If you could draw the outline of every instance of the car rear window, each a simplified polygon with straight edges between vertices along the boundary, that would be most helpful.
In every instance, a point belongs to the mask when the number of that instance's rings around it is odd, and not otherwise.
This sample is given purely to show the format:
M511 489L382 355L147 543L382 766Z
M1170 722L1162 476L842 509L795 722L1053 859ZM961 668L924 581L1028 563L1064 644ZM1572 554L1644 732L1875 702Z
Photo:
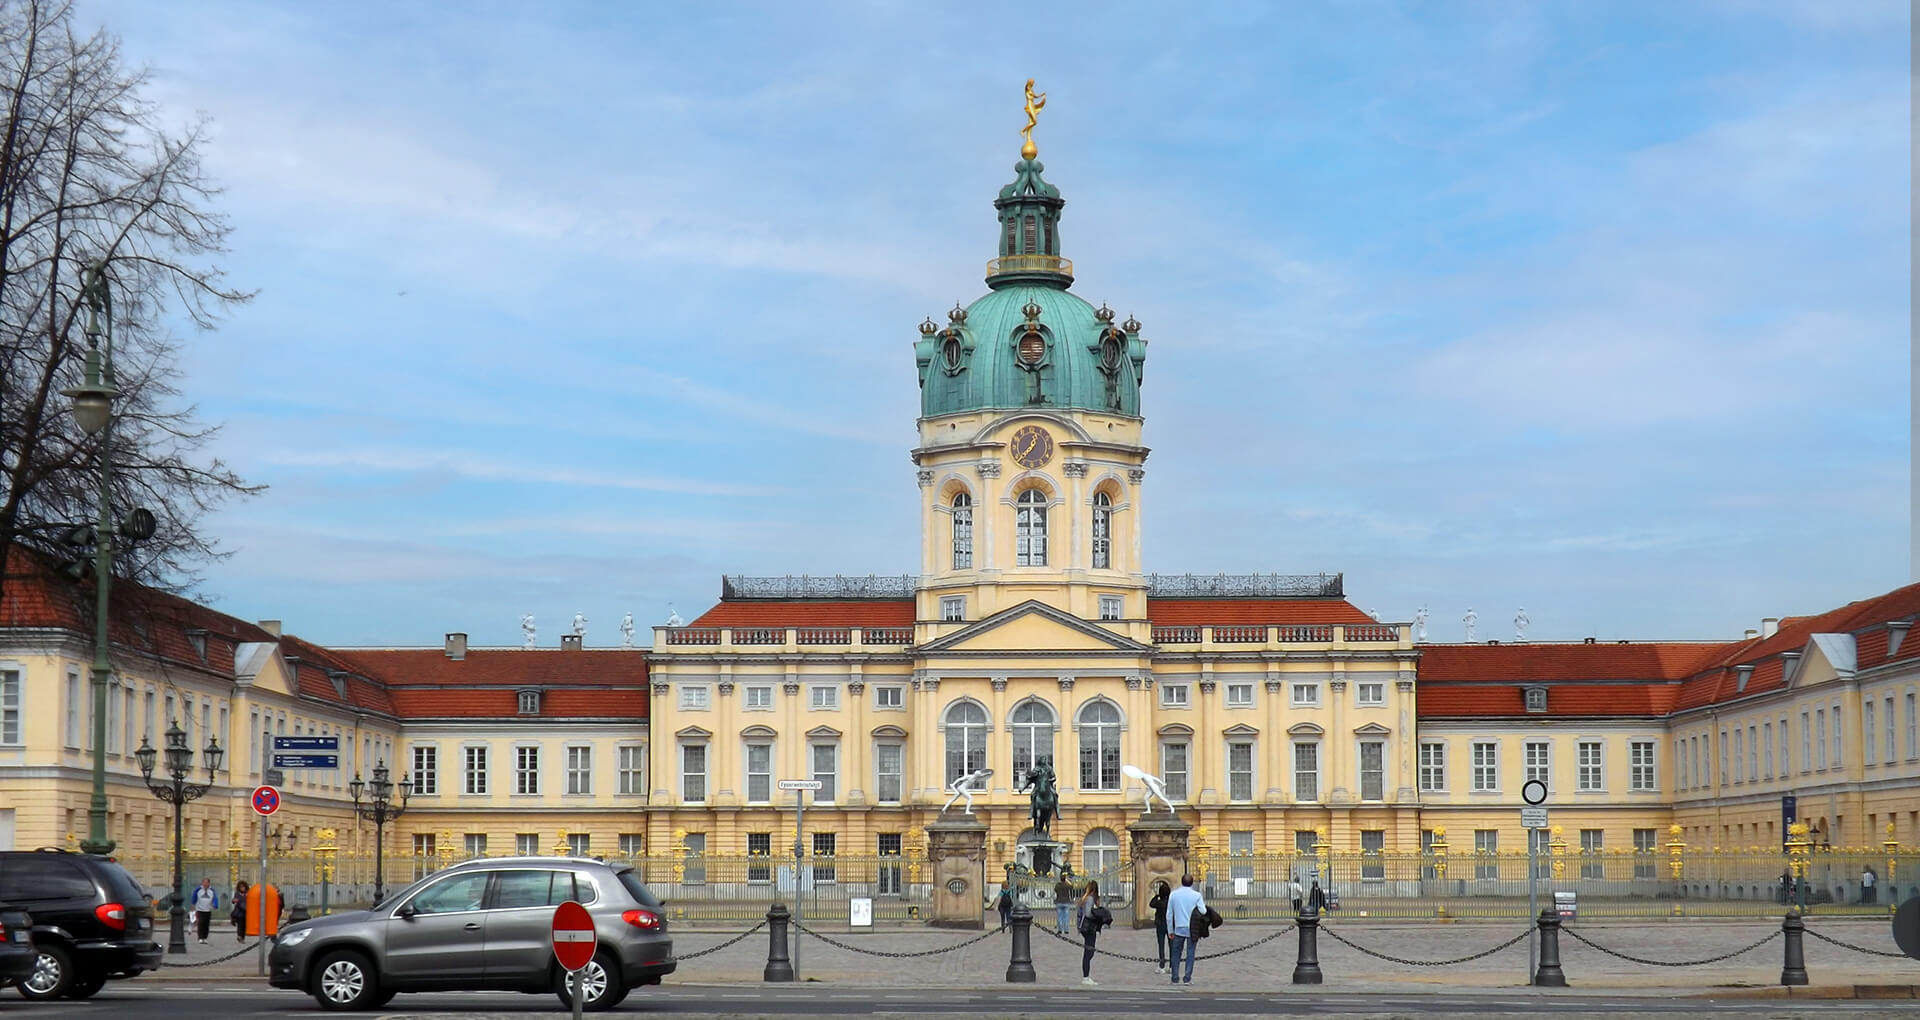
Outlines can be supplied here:
M144 889L131 873L118 863L102 862L98 865L100 878L110 896L125 903L139 903L144 901L145 897Z
M658 909L661 905L646 886L637 872L632 868L616 871L616 876L621 884L638 903L649 908Z

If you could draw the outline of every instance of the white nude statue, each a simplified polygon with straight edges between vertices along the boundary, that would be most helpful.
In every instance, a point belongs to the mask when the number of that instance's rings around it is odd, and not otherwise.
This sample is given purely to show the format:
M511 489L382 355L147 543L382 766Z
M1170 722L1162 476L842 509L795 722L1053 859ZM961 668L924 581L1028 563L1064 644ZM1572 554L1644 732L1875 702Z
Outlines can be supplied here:
M983 785L993 774L992 768L982 768L956 778L948 786L951 795L942 808L942 813L952 807L955 801L964 797L966 802L964 812L970 816L973 812L973 803L974 785L978 783Z
M1164 783L1160 778L1149 774L1138 768L1129 764L1123 764L1120 769L1125 777L1139 781L1143 784L1143 814L1151 813L1151 800L1156 797L1160 799L1170 813L1174 813L1175 809L1166 794Z
M537 648L535 623L533 614L527 614L522 617L520 622L523 633L523 647L528 650Z
M581 638L583 643L588 620L584 613L580 612L576 612L572 624L572 634Z
M633 649L633 637L635 628L633 614L629 612L624 615L619 628L622 635L622 649Z
M1462 620L1465 626L1465 642L1472 643L1475 639L1475 633L1478 616L1470 606Z
M1518 610L1514 620L1516 643L1523 643L1527 641L1526 632L1531 622L1529 617L1523 607Z

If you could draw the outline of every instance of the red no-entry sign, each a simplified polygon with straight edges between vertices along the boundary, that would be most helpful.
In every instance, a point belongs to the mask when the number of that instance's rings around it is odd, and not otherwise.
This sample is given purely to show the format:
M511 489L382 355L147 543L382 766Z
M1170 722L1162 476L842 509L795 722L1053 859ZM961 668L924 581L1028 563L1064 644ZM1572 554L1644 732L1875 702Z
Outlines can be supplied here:
M557 906L552 923L552 942L556 959L563 968L569 971L577 971L585 967L592 959L596 946L596 935L593 921L586 908L577 902L567 901Z
M256 788L252 793L251 802L254 812L263 816L272 815L280 808L281 799L278 791L274 786L264 785Z

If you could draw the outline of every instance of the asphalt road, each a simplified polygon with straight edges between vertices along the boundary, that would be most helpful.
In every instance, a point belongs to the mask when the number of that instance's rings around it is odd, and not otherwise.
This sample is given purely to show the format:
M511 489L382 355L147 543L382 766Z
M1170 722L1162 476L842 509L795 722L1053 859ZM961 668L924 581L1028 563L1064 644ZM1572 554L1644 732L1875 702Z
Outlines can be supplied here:
M1668 1017L1709 1012L1818 1017L1920 1015L1920 1001L1671 998L1502 991L1474 994L1369 994L1287 991L1277 994L1213 993L1202 990L1000 989L856 990L801 986L774 988L747 986L647 988L635 992L613 1015L729 1016L916 1015L1104 1016L1125 1014L1278 1015L1403 1015L1482 1017L1492 1014L1540 1014ZM164 986L156 983L143 987L112 988L85 1002L30 1004L11 991L0 992L0 1018L111 1017L166 1018L331 1017L300 993L236 986ZM469 1017L563 1015L556 997L494 993L400 995L384 1011L359 1016Z

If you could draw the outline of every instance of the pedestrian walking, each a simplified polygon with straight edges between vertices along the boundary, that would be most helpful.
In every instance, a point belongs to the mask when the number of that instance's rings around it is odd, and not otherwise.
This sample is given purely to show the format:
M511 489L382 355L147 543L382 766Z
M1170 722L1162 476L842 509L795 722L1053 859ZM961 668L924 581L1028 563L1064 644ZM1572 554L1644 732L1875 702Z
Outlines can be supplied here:
M1074 889L1066 871L1063 868L1054 888L1054 893L1056 912L1056 930L1063 933L1068 929L1069 914L1073 907Z
M1308 896L1308 906L1317 914L1325 912L1327 908L1327 897L1316 878L1312 881Z
M1168 882L1160 881L1155 884L1155 892L1148 905L1154 912L1157 964L1156 973L1166 973L1168 961L1168 925L1167 920L1168 898L1171 891Z
M1873 904L1877 902L1877 876L1871 867L1867 866L1863 871L1861 878L1861 904Z
M236 884L232 900L232 907L230 913L230 919L234 926L236 942L244 942L246 929L245 919L247 898L250 887L248 881L240 880Z
M1180 889L1174 889L1168 898L1167 908L1169 931L1170 984L1191 983L1198 934L1194 927L1196 916L1202 926L1206 923L1207 906L1201 893L1193 887L1192 875L1184 875ZM1185 954L1185 978L1180 975L1180 961L1183 950Z
M1000 916L1000 929L1005 930L1010 924L1013 901L1009 881L1004 879L992 903Z
M206 945L208 938L210 925L213 912L218 908L219 896L212 886L211 879L203 877L201 884L194 890L191 900L196 926L196 933L199 944Z
M1096 943L1099 931L1112 922L1111 913L1101 902L1097 881L1090 880L1078 901L1076 920L1077 927L1083 939L1082 984L1091 986L1098 984L1091 976L1091 963L1096 951Z
M1289 882L1289 892L1293 913L1297 915L1302 912L1304 904L1304 896L1302 887L1298 880L1298 876L1294 875Z
M1784 869L1780 880L1779 901L1783 906L1792 903L1793 885L1793 880L1790 869Z

